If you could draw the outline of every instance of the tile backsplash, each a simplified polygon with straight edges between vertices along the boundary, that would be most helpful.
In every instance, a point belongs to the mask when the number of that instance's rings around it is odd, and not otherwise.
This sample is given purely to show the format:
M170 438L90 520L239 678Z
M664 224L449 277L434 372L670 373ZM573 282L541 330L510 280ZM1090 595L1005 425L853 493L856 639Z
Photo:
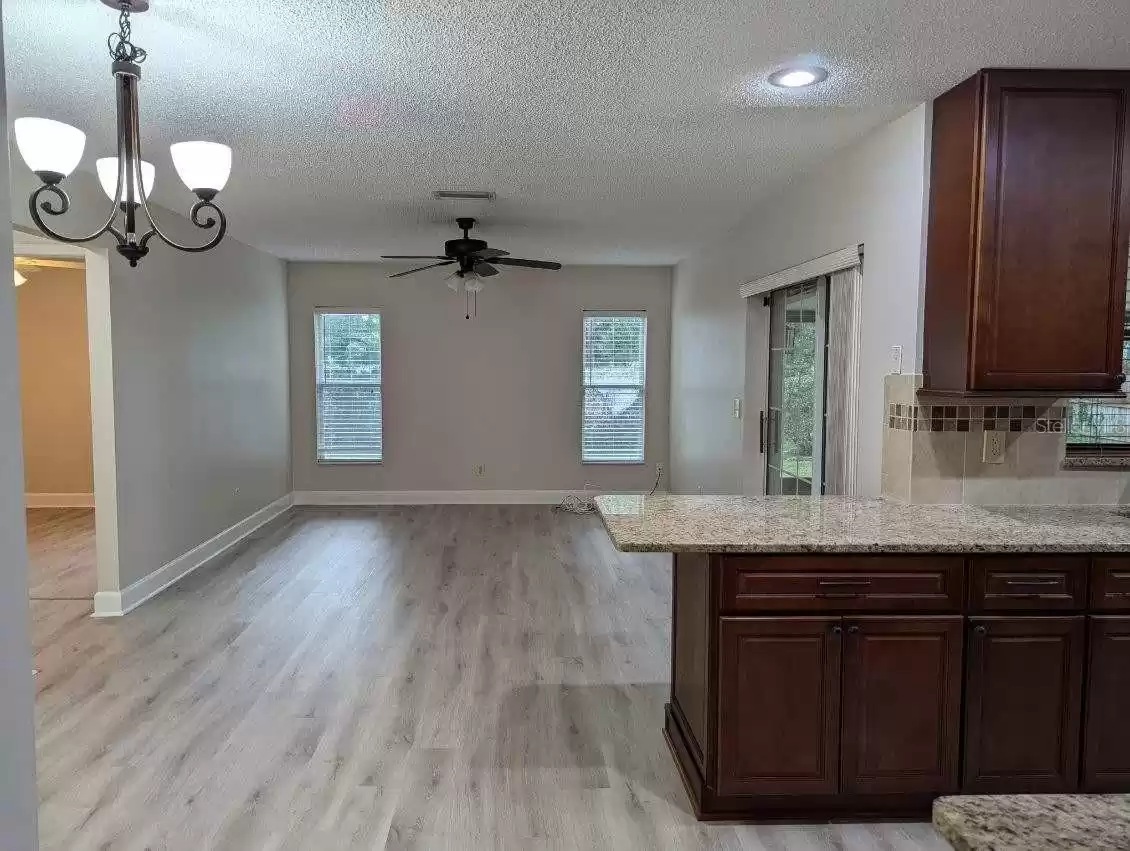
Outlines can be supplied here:
M949 431L966 432L992 430L1019 432L1038 429L1044 432L1065 430L1066 407L1058 404L979 404L973 405L898 403L888 401L888 428L909 431L923 431L936 432Z
M910 502L992 504L1105 504L1130 502L1130 469L1085 470L1065 468L1066 442L1066 400L1032 399L978 399L976 404L916 397L922 376L905 374L886 376L882 482L884 495ZM999 464L984 461L985 432L1004 432L1004 452Z

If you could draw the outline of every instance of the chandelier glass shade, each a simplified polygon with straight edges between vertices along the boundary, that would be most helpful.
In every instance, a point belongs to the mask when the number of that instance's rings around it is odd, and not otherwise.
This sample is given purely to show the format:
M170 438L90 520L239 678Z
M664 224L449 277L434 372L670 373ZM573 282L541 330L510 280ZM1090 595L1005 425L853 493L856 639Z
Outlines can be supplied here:
M149 244L155 237L173 248L188 252L204 252L220 244L227 231L227 219L214 200L227 183L232 167L232 152L228 146L203 140L173 144L170 151L177 174L197 199L188 214L194 226L212 232L208 241L198 245L184 245L172 239L158 226L147 204L155 182L155 167L141 158L138 91L145 51L130 42L130 14L148 9L148 0L102 1L119 9L119 31L110 35L109 44L116 90L117 156L96 160L98 178L112 205L105 223L93 233L77 236L65 235L47 225L44 216L62 216L70 210L70 199L61 184L79 166L87 138L81 130L51 119L25 117L13 122L17 146L27 166L39 177L41 184L30 196L29 209L32 220L42 232L53 239L72 244L89 242L108 233L116 240L116 250L134 266L149 252Z

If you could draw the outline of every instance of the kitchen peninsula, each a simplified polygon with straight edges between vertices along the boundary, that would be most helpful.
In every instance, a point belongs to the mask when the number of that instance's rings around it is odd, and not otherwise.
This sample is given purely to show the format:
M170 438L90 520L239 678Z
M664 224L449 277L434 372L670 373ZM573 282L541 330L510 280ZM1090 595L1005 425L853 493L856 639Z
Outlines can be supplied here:
M1130 577L1130 512L1118 507L993 507L922 505L845 497L724 497L658 495L598 497L598 510L615 545L622 551L674 553L672 687L665 720L667 738L700 819L924 817L941 794L1130 792Z

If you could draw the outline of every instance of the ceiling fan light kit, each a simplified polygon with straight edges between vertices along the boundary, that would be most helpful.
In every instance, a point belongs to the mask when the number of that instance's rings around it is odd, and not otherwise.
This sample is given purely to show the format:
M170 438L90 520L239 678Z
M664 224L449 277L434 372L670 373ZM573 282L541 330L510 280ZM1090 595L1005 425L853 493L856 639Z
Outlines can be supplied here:
M216 232L202 245L185 245L172 240L157 224L146 202L155 181L155 167L141 159L138 90L145 50L131 43L130 14L148 11L150 0L101 0L104 4L119 11L119 30L108 38L116 89L117 115L117 157L100 159L96 164L99 180L112 205L108 218L98 230L84 236L67 236L47 226L42 215L61 216L70 210L70 199L60 183L79 165L85 145L85 133L60 122L39 118L21 118L13 122L17 145L27 165L43 182L29 198L30 216L38 228L51 239L70 244L86 243L108 233L117 241L117 250L134 268L149 251L149 242L155 237L175 249L188 252L203 252L218 246L227 232L227 217L213 201L230 177L232 159L231 148L214 142L188 142L171 145L171 153L178 175L197 198L188 215L195 227ZM139 216L143 216L148 226L139 226Z
M445 255L381 255L384 260L426 260L439 261L402 272L391 274L388 278L399 278L429 269L458 264L458 269L447 277L447 285L454 291L473 296L482 291L485 279L499 274L498 265L559 271L563 267L559 262L531 260L510 257L508 252L489 247L486 241L470 237L469 231L477 224L475 218L461 217L456 219L457 226L463 231L463 237L445 241Z

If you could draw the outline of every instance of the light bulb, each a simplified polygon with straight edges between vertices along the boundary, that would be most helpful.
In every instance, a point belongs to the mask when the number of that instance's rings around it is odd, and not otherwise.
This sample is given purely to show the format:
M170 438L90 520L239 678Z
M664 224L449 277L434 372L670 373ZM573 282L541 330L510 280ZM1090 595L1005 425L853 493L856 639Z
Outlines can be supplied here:
M230 147L218 143L202 141L176 143L169 148L176 169L181 179L188 188L202 197L206 195L213 197L224 188L230 176L232 165L232 151Z
M81 159L84 150L86 137L82 131L61 122L41 118L25 117L14 121L14 130L19 151L28 167L46 182L57 182L72 173Z
M104 192L111 200L115 200L117 196L119 162L117 158L101 158L96 161L97 174ZM155 166L148 162L141 160L141 166L143 189L145 198L150 197L155 181ZM124 202L127 192L123 191L122 201ZM127 175L127 181L132 176Z
M824 68L817 66L810 67L797 67L783 69L774 73L769 76L769 81L772 85L785 88L801 88L811 86L828 78L828 71Z

